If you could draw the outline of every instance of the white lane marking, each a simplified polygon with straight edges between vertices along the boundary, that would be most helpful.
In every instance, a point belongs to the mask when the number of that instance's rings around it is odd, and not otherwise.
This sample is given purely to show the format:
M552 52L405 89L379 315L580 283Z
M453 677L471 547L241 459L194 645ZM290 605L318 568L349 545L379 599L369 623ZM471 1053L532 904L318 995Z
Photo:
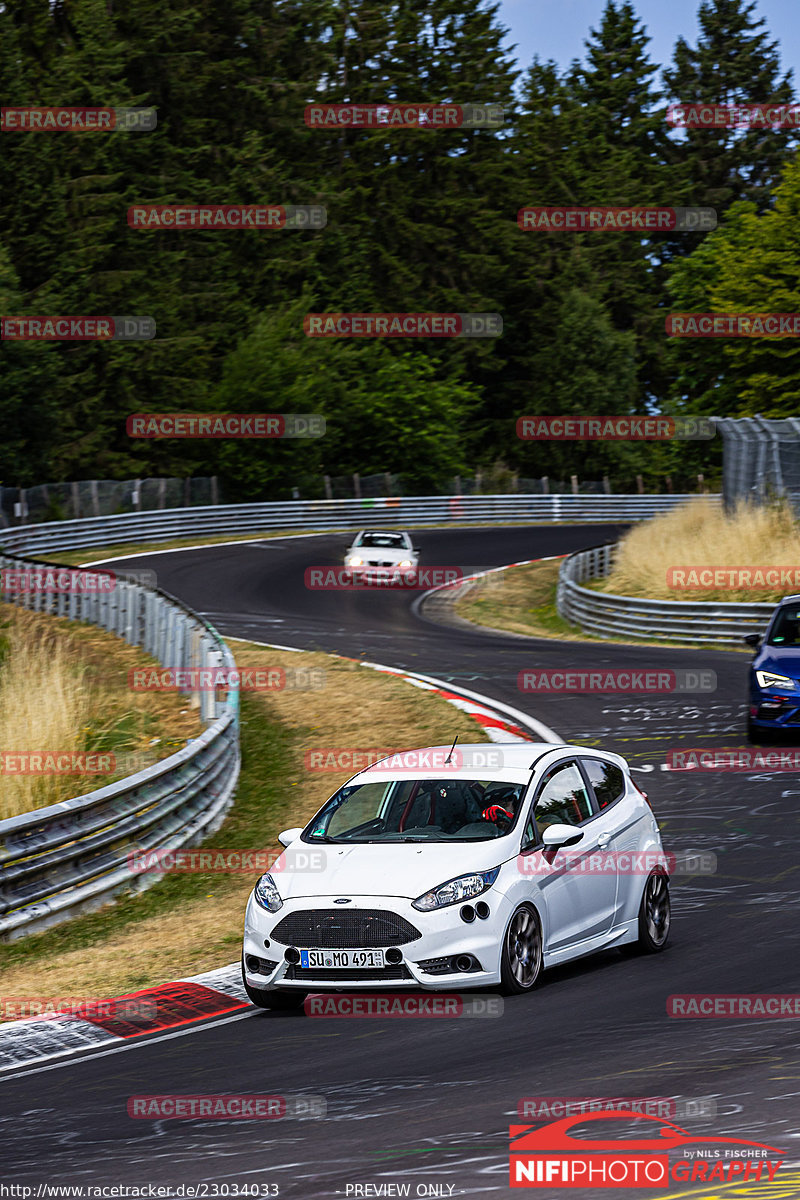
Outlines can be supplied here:
M204 1023L198 1022L187 1028L163 1034L143 1035L133 1038L120 1040L118 1044L108 1049L87 1054L78 1061L89 1061L133 1049L139 1046L186 1036L257 1015L260 1010L254 1008L243 1013L236 1013L212 1022ZM0 1074L0 1083L68 1066L76 1065L70 1056L80 1052L80 1048L47 1057L59 1057L60 1061L46 1065L37 1066L14 1074ZM5 1067L2 1071L9 1072L14 1067Z
M226 641L236 641L272 649L276 649L291 652L304 653L310 651L305 651L301 648L281 645L273 643L265 643L247 638L223 635ZM337 655L331 655L331 657L341 657Z
M264 541L264 534L257 537L210 543L200 543L185 547L176 547L160 550L156 548L147 551L121 555L78 564L81 567L96 566L111 562L149 556L156 554L171 554L207 548L212 549L223 546L238 545L247 545ZM313 537L328 536L332 533L348 532L340 530L331 530L319 532L298 534L280 534L273 539L274 541L293 540Z

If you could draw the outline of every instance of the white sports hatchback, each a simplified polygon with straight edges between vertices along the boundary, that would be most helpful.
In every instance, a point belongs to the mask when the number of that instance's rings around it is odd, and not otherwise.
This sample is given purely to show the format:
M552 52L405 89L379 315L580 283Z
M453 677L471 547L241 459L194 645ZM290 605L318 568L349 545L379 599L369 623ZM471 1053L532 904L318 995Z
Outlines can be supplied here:
M626 761L616 754L564 744L510 743L414 751L415 763L430 761L426 769L397 769L397 755L358 773L333 795L304 829L290 829L279 836L285 849L271 872L260 878L247 903L242 962L244 984L252 1003L267 1008L295 1007L312 991L388 988L443 989L499 986L508 993L530 991L542 969L609 947L635 943L647 953L663 950L670 931L669 871L656 820L646 796L632 781Z

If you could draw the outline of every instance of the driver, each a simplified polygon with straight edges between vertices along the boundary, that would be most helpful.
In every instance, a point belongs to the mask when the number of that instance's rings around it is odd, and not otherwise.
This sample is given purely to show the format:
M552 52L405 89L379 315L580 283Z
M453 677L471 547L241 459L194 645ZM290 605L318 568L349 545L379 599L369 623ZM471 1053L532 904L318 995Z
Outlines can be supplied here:
M483 809L482 814L483 819L497 824L510 826L514 819L519 799L519 789L514 787L494 788L488 798L493 802Z

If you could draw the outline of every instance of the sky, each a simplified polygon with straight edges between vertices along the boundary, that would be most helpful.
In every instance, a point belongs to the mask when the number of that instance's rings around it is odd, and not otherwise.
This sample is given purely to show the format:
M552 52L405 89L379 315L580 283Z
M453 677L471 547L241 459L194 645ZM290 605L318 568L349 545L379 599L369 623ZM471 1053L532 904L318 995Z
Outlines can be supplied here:
M583 58L585 41L591 28L598 28L607 0L500 0L499 20L510 30L509 45L517 42L516 56L521 67L526 70L536 53L542 60L553 59L564 69L574 57ZM651 60L662 65L670 61L676 39L682 35L690 44L695 44L699 30L697 16L700 0L634 0L634 9L652 39L649 48ZM757 14L765 18L771 39L780 43L782 70L793 68L795 90L800 89L800 0L759 0Z

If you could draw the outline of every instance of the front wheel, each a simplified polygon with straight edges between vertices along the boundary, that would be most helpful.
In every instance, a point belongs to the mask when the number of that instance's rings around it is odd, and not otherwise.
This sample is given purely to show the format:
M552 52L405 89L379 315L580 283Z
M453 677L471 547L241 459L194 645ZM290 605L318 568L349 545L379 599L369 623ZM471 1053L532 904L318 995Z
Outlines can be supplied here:
M668 877L660 872L654 872L648 878L642 898L638 919L638 948L645 953L656 953L664 950L669 937L671 922L671 906Z
M541 926L537 913L531 904L522 904L513 914L504 938L501 957L501 990L506 994L516 994L530 991L534 986L541 972L542 960L542 939Z
M276 1011L286 1011L295 1010L301 1007L308 993L296 991L278 991L255 988L250 985L245 978L242 964L242 979L244 988L249 999L253 1005L264 1009Z

